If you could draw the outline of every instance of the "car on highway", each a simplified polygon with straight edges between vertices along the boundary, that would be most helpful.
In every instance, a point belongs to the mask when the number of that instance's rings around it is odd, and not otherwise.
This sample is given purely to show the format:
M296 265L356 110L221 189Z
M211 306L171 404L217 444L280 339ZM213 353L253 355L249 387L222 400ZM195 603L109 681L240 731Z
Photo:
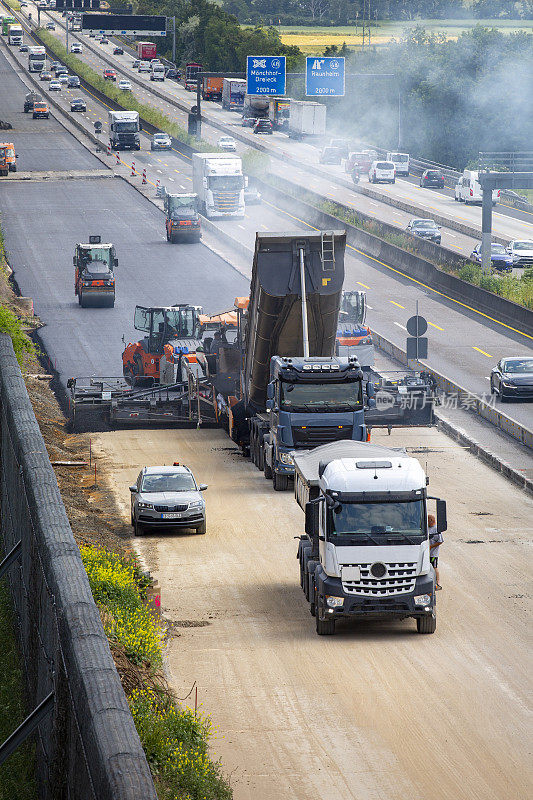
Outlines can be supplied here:
M128 80L122 79L117 84L118 88L122 91L132 91L132 85L130 81Z
M28 52L29 50L29 46L26 44L22 44L19 48L19 52Z
M55 26L54 22L50 21L46 23L46 30L55 31Z
M506 250L513 258L513 267L533 267L533 240L513 240L507 245Z
M70 102L70 108L71 112L86 112L86 102L81 98L73 98Z
M370 183L386 182L394 184L396 172L393 162L391 162L376 160L371 165L368 174L368 179Z
M57 68L62 66L60 62L56 61L52 61L50 65L50 71L54 73L56 73L55 72Z
M100 40L100 44L105 45L109 44L109 40L105 37L102 37Z
M436 244L441 244L441 228L432 219L422 218L412 218L406 227L406 230L410 233L420 238L434 242Z
M164 133L156 133L151 137L150 150L168 150L172 148L172 139L168 134Z
M236 152L236 143L234 138L230 136L221 136L217 142L217 146L221 149L228 152Z
M491 393L499 395L501 401L513 398L518 399L533 399L533 357L522 356L520 357L510 357L502 358L495 367L491 371L490 381Z
M50 91L61 91L62 86L59 80L54 79L52 80L51 80L48 87Z
M49 81L53 79L53 76L51 72L47 71L42 71L39 75L40 80L43 81Z
M55 75L57 79L61 74L68 74L68 69L66 66L60 64L60 65L56 66L55 71Z
M513 257L508 253L503 245L495 242L491 242L491 266L493 271L504 273L508 273L512 272L513 264ZM479 242L475 247L470 256L471 260L478 264L482 264L482 254L481 252L482 246Z
M258 189L253 186L249 185L244 189L244 196L245 204L256 204L260 203L262 198L260 193Z
M253 128L256 122L256 118L243 116L242 118L241 125L243 127L248 127Z
M335 147L327 146L321 150L319 157L319 164L326 164L341 165L341 156L339 151Z
M253 127L253 134L265 134L270 135L273 133L273 129L272 122L268 119L257 119Z
M149 73L151 70L149 63L145 61L140 61L140 62L137 68L138 73L142 73L145 72Z
M439 170L431 169L426 169L422 174L420 181L420 187L444 188L445 184L445 178L443 174Z
M119 46L115 46L113 49L113 54L116 55L123 55L124 53L124 52L123 48Z
M95 38L96 40L96 34L94 32L90 32L89 34L89 38Z
M49 110L46 102L42 101L38 101L34 103L33 110L33 119L42 118L49 119Z
M135 59L132 63L132 69L138 69L139 65L140 65L140 61L139 59Z
M180 71L174 68L167 68L165 71L165 77L172 80L179 81L181 80L181 75Z
M201 493L207 489L207 485L197 483L191 470L183 465L176 464L172 466L154 466L144 467L139 474L136 483L130 486L131 504L131 521L136 536L142 535L148 528L176 528L195 529L198 534L206 534L206 516L205 503Z
M68 75L67 78L67 86L70 88L78 88L81 86L80 79L77 75Z
M62 86L68 86L68 80L70 76L69 75L65 73L61 73L57 78L57 79Z
M75 42L71 44L70 48L70 52L72 53L76 53L81 54L82 52L82 46L79 42Z
M339 152L342 160L348 158L349 154L349 144L348 140L341 138L331 138L329 144L330 147L336 148Z
M117 75L115 70L110 68L105 68L103 71L103 75L104 79L114 81L118 80L117 79Z

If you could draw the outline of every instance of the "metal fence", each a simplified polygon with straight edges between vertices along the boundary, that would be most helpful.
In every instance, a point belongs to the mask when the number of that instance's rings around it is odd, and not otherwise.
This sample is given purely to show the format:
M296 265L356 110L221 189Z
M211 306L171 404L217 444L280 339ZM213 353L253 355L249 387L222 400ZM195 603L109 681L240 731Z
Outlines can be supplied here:
M15 606L19 640L27 682L29 712L35 709L45 698L49 698L49 707L38 727L36 755L40 799L49 800L158 800L150 772L110 651L101 621L59 491L56 479L8 336L0 334L0 475L1 541L5 556L20 543L18 556L6 572Z

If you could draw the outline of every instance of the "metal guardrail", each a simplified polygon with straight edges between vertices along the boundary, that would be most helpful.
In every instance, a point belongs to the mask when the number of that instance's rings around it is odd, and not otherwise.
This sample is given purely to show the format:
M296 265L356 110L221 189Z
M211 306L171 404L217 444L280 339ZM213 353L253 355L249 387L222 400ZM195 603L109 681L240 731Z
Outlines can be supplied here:
M101 621L59 491L56 478L9 337L0 333L0 486L1 520L0 539L4 553L15 554L4 562L16 611L17 631L26 675L29 707L35 710L1 749L2 758L7 757L33 728L37 728L36 766L41 800L55 800L60 797L78 800L158 800L150 772L107 641Z

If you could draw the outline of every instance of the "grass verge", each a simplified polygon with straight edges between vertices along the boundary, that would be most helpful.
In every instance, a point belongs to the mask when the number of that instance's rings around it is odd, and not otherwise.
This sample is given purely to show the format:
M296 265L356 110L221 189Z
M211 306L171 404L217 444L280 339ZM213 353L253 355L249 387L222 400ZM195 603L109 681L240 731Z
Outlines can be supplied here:
M194 714L190 709L180 707L162 682L158 682L157 671L162 662L161 630L145 605L147 580L134 555L121 555L102 547L82 546L80 550L94 598L100 608L105 631L112 644L119 645L132 663L141 665L152 675L150 683L134 687L128 694L128 702L156 784L159 800L231 800L232 790L222 774L220 763L211 759L208 750L212 729L208 716Z
M0 743L5 740L25 718L27 711L24 700L24 682L20 658L13 625L14 611L8 587L4 579L0 584ZM34 743L30 738L6 760L0 769L0 800L37 800L37 793L34 775Z
M6 5L15 11L20 11L20 2L17 1L19 0L4 0L5 5Z
M36 33L46 47L56 55L72 72L76 74L88 84L127 110L137 111L143 121L154 126L193 148L205 152L220 152L219 148L204 141L189 135L188 131L154 107L143 104L136 100L132 93L122 91L112 82L105 79L73 54L69 53L53 34L41 27Z

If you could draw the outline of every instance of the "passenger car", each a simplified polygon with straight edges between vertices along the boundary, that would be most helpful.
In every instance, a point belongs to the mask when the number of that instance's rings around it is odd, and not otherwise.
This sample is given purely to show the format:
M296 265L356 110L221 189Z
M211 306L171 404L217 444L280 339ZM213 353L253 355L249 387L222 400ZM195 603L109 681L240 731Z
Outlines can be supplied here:
M113 53L115 55L123 55L124 53L123 47L117 46L115 48L114 46Z
M52 91L61 91L61 84L59 80L54 79L50 81L49 86L49 90Z
M341 156L339 151L335 147L327 146L322 149L322 150L319 156L319 163L324 164L328 164L341 165Z
M165 133L157 133L152 136L151 141L150 150L160 150L171 149L172 145L172 141L170 136Z
M502 400L513 398L533 399L533 357L521 356L523 357L512 357L502 358L492 370L490 378L491 393L498 394Z
M206 520L205 503L200 493L207 489L206 484L198 484L189 468L182 465L173 466L156 466L144 467L139 474L136 483L130 487L131 499L131 521L136 535L142 535L147 528L165 527L182 528L194 528L198 534L206 534Z
M437 244L441 244L441 229L432 219L414 218L409 221L406 230L416 236L433 242Z
M395 183L395 168L393 162L381 161L376 160L372 163L368 173L368 178L370 183L384 182Z
M180 81L181 79L181 74L178 69L172 68L167 68L165 72L165 77L176 81Z
M243 116L242 118L241 125L243 127L248 127L253 128L256 122L256 118L252 117L247 117Z
M102 37L100 40L100 44L109 44L109 40L105 37Z
M428 169L423 172L420 181L420 187L427 187L444 188L445 182L444 175L440 171L432 169Z
M507 245L506 250L513 258L513 266L518 267L533 267L533 241L529 240L513 240Z
M40 80L43 81L48 81L52 80L53 77L51 72L47 71L42 71L39 76Z
M245 204L257 204L261 202L261 195L257 188L249 185L244 189L244 196Z
M234 138L230 136L221 136L217 142L218 147L225 151L232 152L236 152L236 143Z
M67 81L67 86L70 88L79 88L80 86L80 78L76 75L69 75Z
M86 111L86 105L85 101L81 98L73 98L70 103L70 108L71 112L82 112Z
M130 81L128 80L123 80L125 79L118 81L118 88L123 91L130 91L132 90L132 86Z
M109 80L116 81L117 77L116 72L114 69L107 68L103 70L103 75L104 79Z
M67 73L61 73L57 78L57 79L62 86L67 86L68 84L69 77Z
M135 59L132 63L132 69L136 69L138 68L140 64L140 60L139 59Z
M349 154L349 144L348 140L341 138L331 138L329 144L329 146L333 147L339 151L341 158L348 158Z
M55 24L52 22L50 21L46 23L46 30L56 31L55 30Z
M70 52L73 53L82 53L82 47L80 43L75 42L71 44L70 48Z
M491 244L491 265L493 270L500 272L512 272L513 262L513 257L507 253L503 245L493 242ZM470 259L476 263L482 264L481 243L478 243L471 254Z
M268 119L257 119L254 124L253 129L253 134L272 134L273 130L272 122Z
M19 48L19 52L28 52L29 50L29 46L26 44L22 44Z

